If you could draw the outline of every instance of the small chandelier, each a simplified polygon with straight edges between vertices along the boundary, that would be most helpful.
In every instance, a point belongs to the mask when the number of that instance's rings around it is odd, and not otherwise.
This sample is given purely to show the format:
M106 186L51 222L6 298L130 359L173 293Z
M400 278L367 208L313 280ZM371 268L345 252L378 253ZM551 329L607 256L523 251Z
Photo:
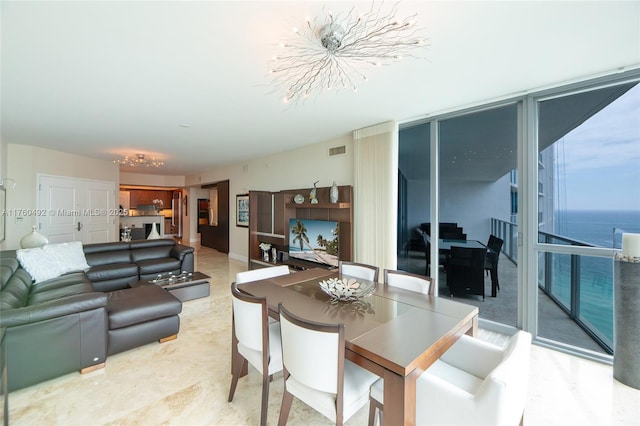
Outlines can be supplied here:
M320 92L325 89L346 89L357 90L356 82L360 80L368 80L363 70L368 67L386 65L406 57L413 57L412 50L426 46L425 39L418 36L419 30L415 25L416 13L404 19L396 19L397 3L388 14L382 14L381 7L375 8L372 3L371 9L366 13L354 17L352 9L343 19L329 11L321 23L317 23L316 19L306 18L306 27L302 31L294 27L295 39L280 46L287 52L273 58L271 72L277 86L286 89L285 102L296 102L307 97L314 91Z
M121 166L128 167L153 167L157 168L163 166L164 162L153 158L149 159L146 159L144 154L138 154L134 157L125 156L123 159L113 161Z

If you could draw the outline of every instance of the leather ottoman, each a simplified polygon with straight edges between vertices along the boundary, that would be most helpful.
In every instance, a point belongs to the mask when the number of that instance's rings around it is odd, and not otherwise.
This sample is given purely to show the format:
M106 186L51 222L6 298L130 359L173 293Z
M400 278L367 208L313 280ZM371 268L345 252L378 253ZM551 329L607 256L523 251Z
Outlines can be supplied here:
M113 291L108 294L107 308L108 320L108 356L156 341L162 342L176 338L179 330L180 320L178 315L182 309L182 302L170 293L158 286L150 285Z

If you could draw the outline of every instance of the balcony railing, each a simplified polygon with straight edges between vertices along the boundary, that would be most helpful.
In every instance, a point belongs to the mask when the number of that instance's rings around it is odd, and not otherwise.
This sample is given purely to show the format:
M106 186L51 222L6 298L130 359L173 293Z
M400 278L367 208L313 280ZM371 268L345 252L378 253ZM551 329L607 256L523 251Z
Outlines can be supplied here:
M613 354L613 265L610 259L572 254L563 254L547 252L539 254L538 288L560 307L563 311L609 354ZM517 265L517 224L491 218L491 233L504 240L503 253ZM539 242L543 243L589 247L593 245L563 236L539 231Z

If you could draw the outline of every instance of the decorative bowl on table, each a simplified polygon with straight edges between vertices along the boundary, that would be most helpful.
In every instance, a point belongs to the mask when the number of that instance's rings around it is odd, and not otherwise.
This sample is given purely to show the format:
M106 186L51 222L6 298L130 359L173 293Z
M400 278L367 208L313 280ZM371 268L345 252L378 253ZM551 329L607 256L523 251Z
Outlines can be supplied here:
M352 301L369 296L375 291L375 284L371 282L365 282L361 283L352 278L346 279L330 278L319 283L321 289L334 300L343 301Z

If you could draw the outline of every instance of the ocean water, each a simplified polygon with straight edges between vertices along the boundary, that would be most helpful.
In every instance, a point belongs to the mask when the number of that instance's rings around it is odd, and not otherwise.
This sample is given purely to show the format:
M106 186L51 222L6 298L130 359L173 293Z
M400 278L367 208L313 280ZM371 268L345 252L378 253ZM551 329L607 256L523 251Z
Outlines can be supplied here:
M579 299L579 309L578 318L586 324L604 341L611 347L613 346L613 260L586 256L578 256ZM607 248L620 248L621 240L621 232L640 233L640 211L591 211L569 210L556 212L555 234L583 242L595 246ZM571 305L571 255L553 254L553 293L568 309Z
M640 233L640 205L639 210L631 211L595 211L575 210L557 211L555 214L555 234L569 237L596 246L609 248L614 247L614 229L618 228L624 232L636 233ZM618 235L615 241L616 248L620 248L620 236Z

